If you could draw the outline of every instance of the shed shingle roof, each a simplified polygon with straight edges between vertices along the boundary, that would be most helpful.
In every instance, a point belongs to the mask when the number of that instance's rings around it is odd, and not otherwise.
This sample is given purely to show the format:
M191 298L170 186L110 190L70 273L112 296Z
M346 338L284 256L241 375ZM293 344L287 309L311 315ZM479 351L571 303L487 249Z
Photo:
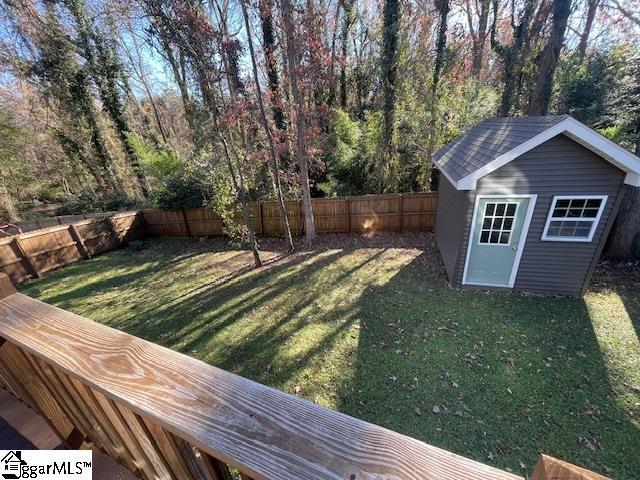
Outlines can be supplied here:
M560 116L542 116L499 118L490 118L477 125L464 134L459 136L435 153L433 158L437 166L456 183L502 155L510 151L548 129L570 117L566 115Z

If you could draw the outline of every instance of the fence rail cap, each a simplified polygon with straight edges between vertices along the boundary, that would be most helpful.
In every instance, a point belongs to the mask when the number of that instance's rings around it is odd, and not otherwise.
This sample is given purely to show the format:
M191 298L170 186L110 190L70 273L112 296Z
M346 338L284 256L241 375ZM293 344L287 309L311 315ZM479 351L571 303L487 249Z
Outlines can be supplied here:
M146 416L208 453L257 479L278 478L314 479L321 478L375 478L470 479L523 480L514 475L437 448L411 438L348 416L211 366L202 362L17 293L0 300L0 336L119 402L123 402L137 413Z

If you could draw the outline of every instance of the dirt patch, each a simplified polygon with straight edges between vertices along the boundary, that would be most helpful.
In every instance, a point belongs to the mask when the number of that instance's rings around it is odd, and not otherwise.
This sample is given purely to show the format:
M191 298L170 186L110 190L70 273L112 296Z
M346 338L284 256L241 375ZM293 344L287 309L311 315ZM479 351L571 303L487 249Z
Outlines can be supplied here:
M617 290L636 289L640 284L640 261L629 261L603 260L598 265L592 277L589 291Z

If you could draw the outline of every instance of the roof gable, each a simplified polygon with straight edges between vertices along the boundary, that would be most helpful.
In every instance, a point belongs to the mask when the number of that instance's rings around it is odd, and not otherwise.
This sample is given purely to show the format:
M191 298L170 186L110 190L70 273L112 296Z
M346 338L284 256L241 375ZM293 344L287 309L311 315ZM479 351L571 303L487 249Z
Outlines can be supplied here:
M563 134L584 146L627 173L625 183L640 187L640 158L578 121L567 115L559 116L503 118L489 119L474 127L465 134L457 138L434 154L434 162L457 190L474 190L478 180L539 145L558 135Z

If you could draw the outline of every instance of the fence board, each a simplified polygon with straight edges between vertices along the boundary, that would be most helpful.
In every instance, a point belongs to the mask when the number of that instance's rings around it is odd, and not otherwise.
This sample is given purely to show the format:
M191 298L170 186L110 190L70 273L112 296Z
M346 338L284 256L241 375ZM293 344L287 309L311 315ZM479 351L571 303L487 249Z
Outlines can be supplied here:
M82 219L70 225L64 224L0 239L0 272L6 273L16 285L50 271L67 265L88 257L114 249L120 245L147 236L142 214L135 212L127 212L108 217L98 215L91 219Z
M101 213L88 214L66 215L38 219L13 222L13 224L20 228L23 233L26 233L31 231L44 229L60 225L66 225L87 219L103 218L109 216L120 213L121 212L99 212Z
M431 192L410 194L370 195L357 197L319 198L312 199L312 207L317 234L334 233L366 233L378 231L432 231L435 223L437 194ZM216 236L224 234L224 226L222 218L209 207L200 207L169 212L158 210L143 210L142 214L149 229L149 234L156 236ZM283 228L278 206L275 201L249 202L253 226L257 234L268 236L283 235ZM294 235L301 235L304 230L304 221L300 201L285 201L286 208L291 230Z

